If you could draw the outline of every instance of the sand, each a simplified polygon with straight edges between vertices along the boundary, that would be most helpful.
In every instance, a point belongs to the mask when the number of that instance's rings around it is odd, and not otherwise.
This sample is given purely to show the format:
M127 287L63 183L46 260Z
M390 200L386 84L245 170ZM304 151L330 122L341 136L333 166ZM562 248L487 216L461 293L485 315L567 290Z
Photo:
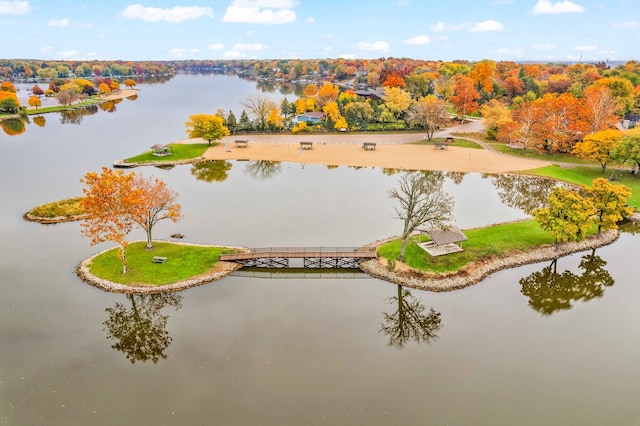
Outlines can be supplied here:
M423 139L424 135L418 133L400 134L346 134L289 135L253 135L224 137L219 145L208 149L205 153L205 159L218 160L263 160L314 164L388 168L408 170L428 170L487 173L502 173L528 170L552 164L544 161L520 158L499 153L486 149L461 148L454 145L442 150L430 145L413 145L408 143ZM235 139L248 140L248 148L235 148ZM300 140L313 142L312 149L300 150ZM377 143L375 150L365 150L362 145L364 141ZM435 135L439 137L456 130L455 126L444 133ZM226 151L225 144L230 148L230 152Z

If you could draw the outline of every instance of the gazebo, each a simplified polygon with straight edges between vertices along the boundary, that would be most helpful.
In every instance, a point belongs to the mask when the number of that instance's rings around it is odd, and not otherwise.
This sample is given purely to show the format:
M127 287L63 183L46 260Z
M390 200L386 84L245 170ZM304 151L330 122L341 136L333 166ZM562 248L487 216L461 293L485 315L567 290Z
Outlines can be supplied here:
M418 244L420 247L432 256L438 256L463 251L462 246L462 242L468 239L458 227L453 226L447 229L436 228L426 229L418 229L419 232L427 235L432 240Z
M158 156L164 156L172 154L171 150L171 146L163 144L156 144L151 147L152 152L154 150L153 155Z

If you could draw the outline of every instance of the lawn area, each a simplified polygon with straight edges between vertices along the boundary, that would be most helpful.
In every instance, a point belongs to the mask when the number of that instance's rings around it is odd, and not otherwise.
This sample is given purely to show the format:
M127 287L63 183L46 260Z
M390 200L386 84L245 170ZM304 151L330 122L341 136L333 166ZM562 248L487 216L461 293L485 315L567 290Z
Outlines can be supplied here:
M160 156L153 155L154 151L149 151L139 155L126 159L125 162L130 163L159 162L169 162L194 159L201 157L210 146L216 146L217 142L211 145L200 143L194 144L168 144L171 147L172 155Z
M216 265L223 250L233 253L233 250L219 247L205 247L164 242L154 242L153 249L146 249L146 242L136 242L128 245L126 251L128 270L127 274L122 274L122 263L118 256L119 247L114 248L99 255L94 258L88 268L91 273L97 277L121 284L130 285L144 284L157 285L171 284L206 273ZM155 263L151 260L155 256L168 257L167 263Z
M456 138L455 137L455 141L449 146L454 146L466 148L481 149L485 149L478 144L474 142L462 139ZM433 140L429 141L425 139L410 143L412 144L421 145L435 145L435 143L444 143L446 138L434 138Z
M538 176L548 177L575 184L590 186L592 182L595 178L602 177L609 178L614 170L617 180L612 183L623 184L631 188L632 194L627 203L631 206L635 206L640 207L640 178L630 174L628 170L624 169L608 169L603 175L600 167L594 167L580 166L565 168L555 165L549 166L522 172L524 174Z
M550 233L543 231L535 220L531 220L495 225L483 228L479 228L463 231L468 238L463 244L464 251L437 257L432 257L416 244L420 242L429 241L428 237L422 236L417 236L407 246L405 253L405 262L414 269L438 273L456 271L474 261L493 256L503 257L513 250L523 250L546 244L554 244L554 238ZM382 245L378 250L379 255L388 259L397 259L400 251L400 239Z
M32 216L48 218L57 217L71 217L81 215L85 212L81 207L80 203L83 197L78 197L76 198L71 198L41 205L36 207L29 212Z

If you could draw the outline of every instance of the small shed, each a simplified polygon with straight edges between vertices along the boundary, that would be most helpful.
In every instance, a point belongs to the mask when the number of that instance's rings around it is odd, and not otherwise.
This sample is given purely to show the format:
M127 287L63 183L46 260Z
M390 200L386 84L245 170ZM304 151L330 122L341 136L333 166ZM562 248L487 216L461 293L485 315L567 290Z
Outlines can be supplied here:
M438 256L462 251L462 242L468 239L466 236L458 227L453 226L447 229L438 228L424 229L418 229L419 232L427 235L432 240L418 245L432 256Z
M158 156L164 156L172 154L172 150L171 146L162 144L156 144L151 147L152 152L154 150L153 155Z

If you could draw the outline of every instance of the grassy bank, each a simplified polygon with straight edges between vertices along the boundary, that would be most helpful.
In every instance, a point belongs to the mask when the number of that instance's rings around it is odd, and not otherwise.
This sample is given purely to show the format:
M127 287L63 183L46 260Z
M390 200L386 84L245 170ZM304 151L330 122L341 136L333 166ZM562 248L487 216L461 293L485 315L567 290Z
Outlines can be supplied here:
M613 183L623 184L631 188L632 194L628 201L628 205L640 207L640 178L633 175L627 170L621 169L609 169L603 174L600 167L594 167L580 166L565 168L555 165L545 167L523 172L525 174L537 176L547 177L579 185L583 185L590 186L593 180L599 177L609 178L614 170L616 179Z
M224 249L220 247L204 247L163 242L154 242L153 249L146 249L146 242L136 242L128 245L126 252L128 268L128 274L122 274L122 263L118 255L118 248L107 251L95 257L89 266L90 272L97 277L117 283L128 285L158 285L171 284L207 273L216 265ZM154 256L168 257L167 263L154 263L152 260Z
M469 239L463 243L464 251L437 257L432 257L416 244L430 239L418 235L408 244L405 253L405 263L415 269L437 273L457 271L469 263L496 256L500 257L506 256L513 251L522 251L542 245L555 243L550 233L543 231L534 219L525 221L495 225L477 229L465 230L465 234ZM400 251L400 239L382 245L378 250L379 255L388 259L397 259Z
M477 143L471 141L462 139L456 138L454 142L449 145L454 146L466 148L481 149L485 149ZM426 139L413 142L410 144L423 145L434 145L437 143L444 143L446 138L434 138L433 140L429 141Z
M81 208L80 203L83 197L79 197L75 198L71 198L41 205L36 207L29 212L31 216L44 218L63 217L68 218L84 214L84 210Z
M149 151L139 155L129 158L124 161L127 163L163 162L170 162L195 159L203 156L204 152L211 146L216 146L217 142L211 145L199 143L195 144L169 144L172 153L170 155L162 156L158 156L154 155L154 151Z

